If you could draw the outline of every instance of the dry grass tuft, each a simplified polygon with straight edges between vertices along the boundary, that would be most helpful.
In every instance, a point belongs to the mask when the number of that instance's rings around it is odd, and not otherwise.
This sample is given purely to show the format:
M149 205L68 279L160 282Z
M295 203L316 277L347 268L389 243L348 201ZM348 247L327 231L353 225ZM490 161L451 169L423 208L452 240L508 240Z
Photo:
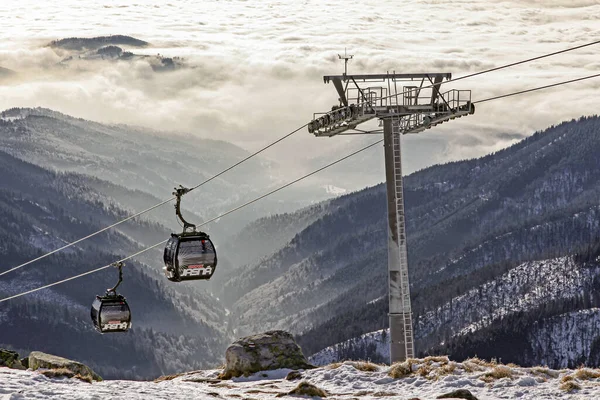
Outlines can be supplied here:
M513 379L512 370L506 366L501 365L497 365L490 371L482 375L479 379L480 379L487 383L491 382L495 380L506 378Z
M344 364L341 362L334 362L336 363L332 363L326 366L325 368L330 369L336 369L340 367L340 366Z
M558 378L560 373L556 371L552 370L547 367L536 366L529 369L530 372L535 375L541 376L544 378Z
M58 368L56 369L51 369L42 371L41 373L45 376L49 378L58 378L62 377L73 378L76 374L69 369L65 368Z
M228 370L225 370L218 375L218 379L225 380L229 380L233 378L234 376L232 372Z
M406 361L398 363L393 364L390 368L388 375L394 379L403 378L411 375L413 371L413 365L418 363L418 360L414 359L407 359Z
M314 397L327 397L328 393L322 389L319 388L309 382L303 381L294 389L287 394L292 395L296 395Z
M397 397L398 393L396 392L389 392L379 391L381 392L376 392L372 394L374 398L375 397Z
M450 362L447 364L443 365L439 368L438 375L440 376L449 375L454 373L458 365L454 362Z
M421 365L416 372L417 374L418 375L424 378L428 379L432 379L434 378L430 375L432 371L432 367L430 365L424 364L425 365Z
M579 368L574 374L575 379L584 380L595 379L600 378L600 373L596 370L589 369L585 368Z
M180 373L178 374L167 375L161 376L159 377L154 380L155 383L172 380L178 377L180 377L187 374L188 373Z
M77 374L73 377L80 380L84 382L90 383L90 385L93 381L93 378L89 375L85 375Z
M365 372L377 372L379 368L378 367L377 365L370 362L362 361L359 361L355 362L350 362L350 366L351 365L356 369Z
M561 382L564 383L572 381L575 379L573 375L565 375L561 378Z
M433 362L442 364L448 364L450 361L448 357L449 356L429 356L424 358L424 362L429 363L433 363Z
M581 389L581 387L578 383L573 380L570 380L565 382L560 385L560 389L569 393Z
M49 378L60 378L64 377L69 378L75 378L85 382L92 383L94 379L90 375L86 375L76 374L69 369L65 368L57 368L41 371L43 375Z
M479 359L478 357L474 357L466 360L465 362L482 367L494 367L496 364L492 362L488 362L485 360Z

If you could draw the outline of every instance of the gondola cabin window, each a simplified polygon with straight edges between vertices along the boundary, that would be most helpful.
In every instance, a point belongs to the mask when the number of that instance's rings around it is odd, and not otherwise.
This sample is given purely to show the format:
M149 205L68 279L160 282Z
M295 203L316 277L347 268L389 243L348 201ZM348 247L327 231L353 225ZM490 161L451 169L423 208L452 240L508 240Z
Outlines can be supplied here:
M178 257L178 262L180 267L189 267L191 266L202 267L206 264L213 263L215 253L211 242L204 240L194 240L192 241L182 241L180 245Z
M115 321L125 321L129 319L129 308L122 304L115 304L113 305L106 305L102 310L102 316L101 314L103 324L110 323L115 323Z

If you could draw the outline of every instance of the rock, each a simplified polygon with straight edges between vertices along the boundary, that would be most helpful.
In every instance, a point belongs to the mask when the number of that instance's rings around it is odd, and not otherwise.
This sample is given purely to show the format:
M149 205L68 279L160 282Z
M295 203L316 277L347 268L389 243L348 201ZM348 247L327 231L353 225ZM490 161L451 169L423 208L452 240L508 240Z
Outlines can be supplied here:
M226 353L226 366L220 378L227 379L243 375L247 376L260 371L284 368L295 369L303 369L316 368L308 363L300 348L290 333L280 330L275 330L239 339L227 348Z
M21 363L18 357L19 357L18 353L4 349L0 349L0 366L8 367L14 369L19 369L23 370L26 369Z
M21 359L20 360L21 363L26 369L29 368L29 358L27 357L25 357Z
M460 389L443 395L438 396L437 399L455 398L458 399L475 400L479 400L468 390L464 389Z
M102 378L91 369L83 364L75 361L41 352L35 351L29 355L29 368L36 370L39 368L54 369L67 369L84 377L88 376L95 381L102 381Z
M302 378L302 373L301 373L298 371L292 371L288 373L285 379L288 380L296 380Z

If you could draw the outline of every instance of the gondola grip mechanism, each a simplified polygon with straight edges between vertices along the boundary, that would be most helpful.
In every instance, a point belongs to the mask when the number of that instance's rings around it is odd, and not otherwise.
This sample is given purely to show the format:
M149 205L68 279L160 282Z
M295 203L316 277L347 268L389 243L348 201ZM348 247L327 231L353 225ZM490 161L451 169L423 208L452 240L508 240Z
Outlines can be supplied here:
M122 267L124 266L124 262L116 262L111 264L111 266L113 266L119 269L119 278L117 282L113 288L107 289L107 295L111 295L116 296L116 290L118 286L122 283L123 279Z
M176 197L176 202L175 206L177 217L183 222L184 226L183 232L189 231L194 232L196 231L196 225L190 223L185 220L182 215L180 205L181 201L181 197L185 194L191 191L191 189L183 187L182 185L179 185L179 188L175 188L175 190L172 194Z

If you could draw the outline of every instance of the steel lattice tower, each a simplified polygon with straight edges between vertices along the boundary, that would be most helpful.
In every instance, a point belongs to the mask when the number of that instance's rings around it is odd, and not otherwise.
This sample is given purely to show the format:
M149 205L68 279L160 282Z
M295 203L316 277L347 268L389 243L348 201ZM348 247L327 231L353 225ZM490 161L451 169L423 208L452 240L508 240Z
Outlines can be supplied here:
M471 101L471 91L453 89L443 93L439 90L443 81L451 79L451 73L442 73L351 75L345 74L324 77L324 83L332 82L339 96L339 104L326 113L315 113L308 127L309 132L318 137L328 137L345 134L384 134L384 141L387 193L388 225L389 318L390 336L390 362L402 361L415 356L408 266L401 154L401 134L418 133L447 121L474 113L475 109ZM380 120L379 129L368 131L357 129L358 125L375 118ZM347 62L352 56L339 57Z

